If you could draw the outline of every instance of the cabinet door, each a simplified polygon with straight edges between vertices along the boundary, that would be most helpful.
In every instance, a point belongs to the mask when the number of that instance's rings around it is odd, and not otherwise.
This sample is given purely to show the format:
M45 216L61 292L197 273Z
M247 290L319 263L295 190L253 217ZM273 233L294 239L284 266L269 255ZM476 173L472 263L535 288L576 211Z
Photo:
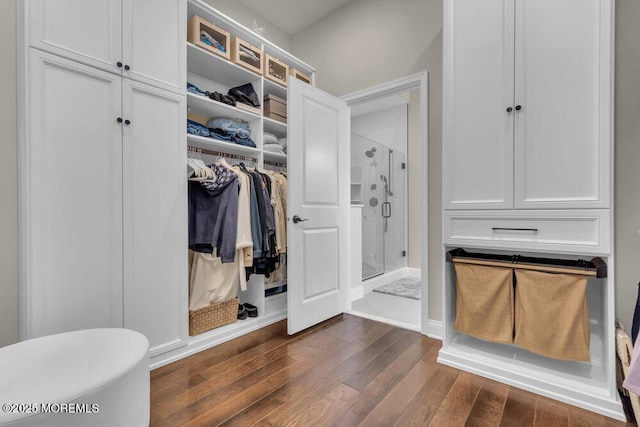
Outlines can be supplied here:
M612 6L610 0L516 0L516 103L523 106L516 114L516 208L604 208L610 206L610 170L612 131L611 80Z
M186 0L123 0L123 49L124 63L131 69L123 71L124 76L149 84L178 92L183 94L186 89Z
M109 71L120 73L120 69L116 66L117 62L122 61L122 0L27 0L26 5L27 9L29 42L31 46L93 66Z
M445 4L444 69L444 175L445 209L503 209L513 207L513 113L506 109L513 106L514 61L513 57L514 7L513 0L447 0Z
M184 97L123 78L123 105L125 124L123 128L124 160L124 267L125 327L141 332L150 340L151 357L187 344L187 308L187 187L186 164L186 106Z
M28 298L27 332L28 338L80 329L103 327L122 327L122 129L116 120L121 111L121 77L36 50L30 49L29 99L27 108L28 126L25 179L23 189L26 200L26 286Z

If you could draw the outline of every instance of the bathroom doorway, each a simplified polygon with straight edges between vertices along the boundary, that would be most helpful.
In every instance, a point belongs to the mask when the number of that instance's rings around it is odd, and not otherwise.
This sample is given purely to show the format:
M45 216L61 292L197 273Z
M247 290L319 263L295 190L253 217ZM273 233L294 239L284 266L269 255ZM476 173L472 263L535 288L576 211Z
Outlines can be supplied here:
M426 135L427 123L426 104L426 77L426 73L377 87L345 98L351 108L351 188L352 210L352 282L351 313L425 333L427 329L427 309L426 264L427 230L422 228L423 211L426 216Z

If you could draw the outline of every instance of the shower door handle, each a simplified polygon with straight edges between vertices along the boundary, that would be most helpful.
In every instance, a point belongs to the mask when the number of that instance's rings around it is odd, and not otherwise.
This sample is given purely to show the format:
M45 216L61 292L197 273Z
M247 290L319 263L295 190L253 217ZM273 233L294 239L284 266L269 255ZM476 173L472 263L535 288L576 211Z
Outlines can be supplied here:
M382 214L383 218L387 219L388 218L391 216L391 203L389 202L384 202L382 205Z

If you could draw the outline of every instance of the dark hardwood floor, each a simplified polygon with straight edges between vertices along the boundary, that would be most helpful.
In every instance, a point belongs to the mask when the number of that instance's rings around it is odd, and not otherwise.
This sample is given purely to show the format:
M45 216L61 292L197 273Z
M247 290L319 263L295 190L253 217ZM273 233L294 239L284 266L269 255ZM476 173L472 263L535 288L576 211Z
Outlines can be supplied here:
M350 315L341 315L291 337L286 334L286 322L280 322L153 371L151 375L151 426L211 426L215 425L260 426L324 426L409 426L416 425L451 426L624 426L620 422L436 363L440 342L410 331Z

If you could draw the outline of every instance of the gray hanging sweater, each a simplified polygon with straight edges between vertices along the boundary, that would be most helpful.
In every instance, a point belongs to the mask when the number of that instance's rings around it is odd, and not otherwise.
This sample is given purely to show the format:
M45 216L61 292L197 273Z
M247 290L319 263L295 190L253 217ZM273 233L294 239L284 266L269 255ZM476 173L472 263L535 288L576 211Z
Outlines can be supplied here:
M222 263L235 262L238 213L238 207L239 181L237 175L232 171L223 166L214 165L210 166L216 174L216 180L212 182L189 182L189 248L197 252L212 253L216 249Z

